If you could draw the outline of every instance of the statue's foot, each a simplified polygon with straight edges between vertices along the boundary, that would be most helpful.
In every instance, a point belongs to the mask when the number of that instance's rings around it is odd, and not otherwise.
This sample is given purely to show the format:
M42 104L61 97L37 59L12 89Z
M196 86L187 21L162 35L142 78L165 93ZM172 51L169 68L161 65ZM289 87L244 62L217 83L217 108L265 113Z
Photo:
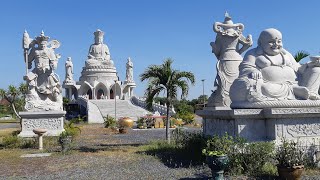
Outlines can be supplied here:
M310 93L309 98L311 100L320 100L320 98L319 94L314 93Z
M309 99L310 92L309 91L306 87L298 86L293 86L293 89L295 96L299 98L300 99L305 100Z

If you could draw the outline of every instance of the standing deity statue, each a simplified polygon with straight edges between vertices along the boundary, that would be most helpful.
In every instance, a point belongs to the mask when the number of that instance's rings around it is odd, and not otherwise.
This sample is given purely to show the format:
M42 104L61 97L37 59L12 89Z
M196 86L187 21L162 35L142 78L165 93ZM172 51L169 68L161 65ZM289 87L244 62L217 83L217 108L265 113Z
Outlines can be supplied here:
M243 59L240 54L249 48L253 44L251 35L248 35L248 37L243 37L242 33L244 29L244 25L240 23L233 24L230 16L226 12L225 19L223 23L217 22L214 24L213 29L217 34L215 42L211 42L210 44L212 47L212 51L218 59L216 66L217 71L217 75L214 84L217 89L212 94L209 99L208 106L221 107L230 107L231 101L229 95L230 88L234 80L238 77L239 73L239 65Z
M72 57L68 57L66 62L65 65L66 76L65 77L65 82L74 82L73 77L73 64L71 58Z
M103 40L104 32L99 29L97 29L95 33L94 31L94 39L95 43L90 46L88 55L88 59L86 62L86 66L107 65L113 66L113 62L111 59L109 49L107 45L103 43Z
M28 111L51 110L62 110L62 100L61 87L58 75L53 71L57 68L58 60L61 56L59 54L55 54L54 50L60 46L60 44L57 40L53 40L48 43L49 37L44 35L43 30L40 35L33 40L29 38L29 36L27 32L24 33L23 42L23 47L25 51L25 61L27 65L27 73L24 77L24 80L26 80L28 85L28 92L26 96L26 102L25 109ZM32 69L33 61L34 63L34 67L32 71L28 73L28 69Z
M133 64L130 58L131 57L129 57L126 64L126 82L134 82L133 77Z

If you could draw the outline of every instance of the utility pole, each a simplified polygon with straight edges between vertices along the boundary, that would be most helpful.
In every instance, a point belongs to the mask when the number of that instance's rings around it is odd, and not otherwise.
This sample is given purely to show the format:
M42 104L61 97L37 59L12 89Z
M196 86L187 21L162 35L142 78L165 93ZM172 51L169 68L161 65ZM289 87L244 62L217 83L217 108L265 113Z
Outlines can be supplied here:
M205 107L205 102L204 89L204 83L205 79L200 80L202 81L203 91L203 107Z

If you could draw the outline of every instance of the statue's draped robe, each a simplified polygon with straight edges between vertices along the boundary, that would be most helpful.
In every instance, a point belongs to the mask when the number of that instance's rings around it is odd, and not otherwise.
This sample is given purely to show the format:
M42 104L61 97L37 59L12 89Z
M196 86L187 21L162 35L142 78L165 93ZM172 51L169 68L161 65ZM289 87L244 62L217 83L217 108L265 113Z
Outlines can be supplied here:
M55 55L53 50L49 48L46 48L42 50L38 49L32 50L29 56L29 63L31 63L34 59L35 63L35 67L32 72L36 74L37 74L37 81L36 89L39 93L48 95L51 94L54 87L57 86L58 80L53 73L53 66L55 60L56 62L56 55Z

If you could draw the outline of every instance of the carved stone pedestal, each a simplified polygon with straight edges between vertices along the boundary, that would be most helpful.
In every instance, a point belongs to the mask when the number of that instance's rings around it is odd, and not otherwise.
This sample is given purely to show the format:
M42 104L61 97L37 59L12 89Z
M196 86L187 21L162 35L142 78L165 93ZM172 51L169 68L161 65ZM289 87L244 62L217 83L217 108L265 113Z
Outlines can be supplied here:
M47 129L48 130L46 134L46 136L59 136L62 131L64 131L63 125L64 123L64 117L66 113L65 111L44 111L42 112L20 112L19 115L21 116L22 120L22 130L19 135L21 137L32 137L37 136L33 131L34 129L39 128Z
M222 110L206 109L196 112L199 116L203 117L204 121L203 128L204 134L209 135L223 135L227 132L229 135L242 137L249 141L274 141L278 144L282 138L295 140L299 141L301 146L309 146L313 145L318 146L320 145L320 108L316 107L308 107L306 108L275 108L253 109L242 109Z

